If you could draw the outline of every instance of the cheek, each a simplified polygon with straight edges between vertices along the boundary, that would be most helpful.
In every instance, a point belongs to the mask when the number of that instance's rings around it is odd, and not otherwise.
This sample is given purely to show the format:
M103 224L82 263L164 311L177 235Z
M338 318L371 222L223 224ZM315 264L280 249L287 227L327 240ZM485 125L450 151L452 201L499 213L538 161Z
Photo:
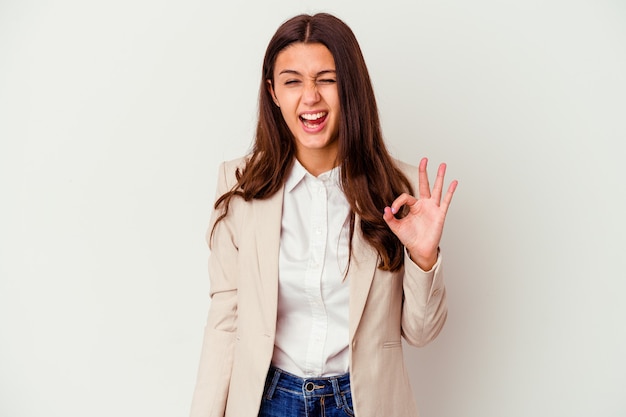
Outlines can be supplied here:
M340 109L341 111L340 101L337 93L335 90L334 94L330 95L327 102L337 115L341 113Z
M283 119L289 127L290 126L297 122L297 118L293 113L293 112L286 108L281 106L281 108L280 108Z
M282 106L280 108L282 117L285 124L293 136L297 135L298 131L299 121L298 117L293 113L295 112L290 111Z
M295 110L295 105L293 97L288 94L282 92L276 95L279 105L278 105L283 118L286 120L294 114Z

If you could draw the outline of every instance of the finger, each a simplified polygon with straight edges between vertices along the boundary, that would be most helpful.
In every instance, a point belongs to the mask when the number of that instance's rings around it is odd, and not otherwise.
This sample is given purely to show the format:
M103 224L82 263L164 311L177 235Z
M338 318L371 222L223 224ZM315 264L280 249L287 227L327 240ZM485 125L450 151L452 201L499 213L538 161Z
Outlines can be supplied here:
M383 218L391 230L395 233L395 230L399 220L395 218L394 213L393 213L391 208L389 207L385 207L383 214Z
M419 165L418 175L419 187L419 198L430 198L430 187L427 172L427 162L428 162L427 158L422 158Z
M441 197L444 183L444 179L446 170L446 164L442 162L439 166L435 182L433 187L432 194L433 199L438 203L441 201Z
M458 181L454 179L449 186L445 196L441 204L441 207L447 212L448 209L455 191L458 185Z
M417 202L417 199L409 194L405 193L403 193L398 197L396 198L390 207L391 211L394 215L399 212L403 205L407 205L411 206Z

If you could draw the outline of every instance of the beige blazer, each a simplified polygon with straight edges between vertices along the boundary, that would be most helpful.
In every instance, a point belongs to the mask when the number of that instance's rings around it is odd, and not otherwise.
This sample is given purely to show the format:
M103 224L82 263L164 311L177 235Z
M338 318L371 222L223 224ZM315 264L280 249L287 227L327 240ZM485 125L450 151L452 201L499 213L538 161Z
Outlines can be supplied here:
M278 266L283 191L268 199L245 202L241 197L232 199L228 216L216 227L209 263L211 301L205 332L196 386L191 409L191 417L257 417L266 377L273 353L277 314ZM440 259L431 272L423 272L405 255L405 268L395 273L378 270L378 254L366 243L357 226L353 239L353 250L349 273L350 286L349 331L350 375L354 409L356 417L416 417L417 411L404 362L401 335L412 345L422 346L435 338L444 324L447 314L445 291ZM234 170L244 162L236 160L221 164L217 191L218 197L235 185ZM417 180L417 168L396 162L410 180ZM213 213L212 224L218 213Z

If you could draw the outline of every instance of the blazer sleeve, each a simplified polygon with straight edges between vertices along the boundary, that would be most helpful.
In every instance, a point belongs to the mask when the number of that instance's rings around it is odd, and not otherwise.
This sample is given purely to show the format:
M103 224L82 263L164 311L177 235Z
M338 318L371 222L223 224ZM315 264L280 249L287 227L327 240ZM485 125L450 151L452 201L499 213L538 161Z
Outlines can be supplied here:
M236 217L234 204L230 204L229 215L219 222L215 228L212 237L211 232L216 221L222 210L214 209L207 235L207 240L211 249L209 260L210 292L211 301L205 329L198 373L191 408L191 417L224 417L233 362L233 355L237 326L237 260L238 254ZM234 166L222 162L218 175L217 196L220 196L231 189L234 184Z
M435 339L441 330L447 318L446 292L443 280L442 259L440 253L434 267L429 271L424 271L411 260L405 250L403 287L402 334L411 345L418 346L423 346Z
M424 271L415 264L410 258L405 249L404 263L402 319L401 324L403 337L413 346L423 346L435 339L441 330L447 318L446 291L443 277L442 258L440 253L436 263L430 271ZM396 160L396 164L411 182L414 190L418 190L418 167Z

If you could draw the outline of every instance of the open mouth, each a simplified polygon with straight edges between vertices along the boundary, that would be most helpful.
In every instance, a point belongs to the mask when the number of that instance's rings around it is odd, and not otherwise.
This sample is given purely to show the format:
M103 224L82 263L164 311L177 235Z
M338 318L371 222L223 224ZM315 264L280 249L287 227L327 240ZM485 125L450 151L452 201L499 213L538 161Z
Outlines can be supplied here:
M326 112L319 112L315 113L309 113L301 114L299 117L305 128L310 129L315 129L319 128L322 123L327 119L328 113Z

